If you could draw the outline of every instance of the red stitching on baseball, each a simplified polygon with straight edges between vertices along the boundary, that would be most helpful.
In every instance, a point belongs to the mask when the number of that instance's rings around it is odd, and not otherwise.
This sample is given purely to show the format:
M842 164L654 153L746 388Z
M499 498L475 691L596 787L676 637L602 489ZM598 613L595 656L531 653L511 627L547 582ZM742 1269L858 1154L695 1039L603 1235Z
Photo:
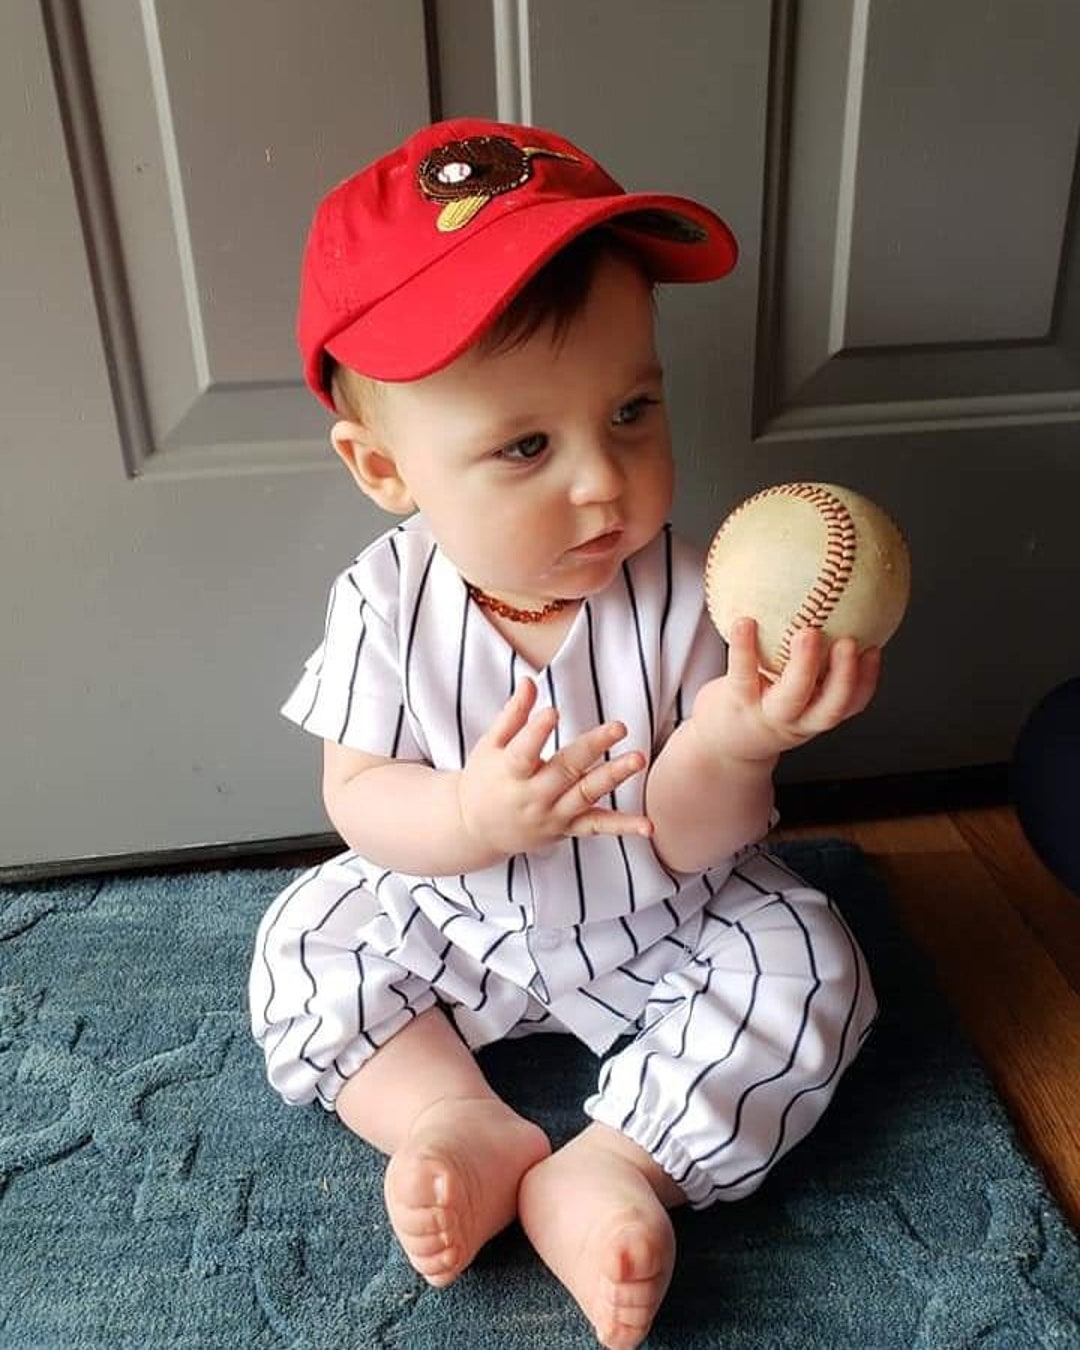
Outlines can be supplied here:
M856 549L856 531L853 519L844 502L820 486L812 483L791 483L771 486L753 495L736 508L718 534L717 540L728 524L752 504L772 495L790 496L807 502L820 512L826 526L825 557L815 580L781 638L777 654L782 667L790 658L791 643L797 631L806 627L822 627L839 601L852 575Z

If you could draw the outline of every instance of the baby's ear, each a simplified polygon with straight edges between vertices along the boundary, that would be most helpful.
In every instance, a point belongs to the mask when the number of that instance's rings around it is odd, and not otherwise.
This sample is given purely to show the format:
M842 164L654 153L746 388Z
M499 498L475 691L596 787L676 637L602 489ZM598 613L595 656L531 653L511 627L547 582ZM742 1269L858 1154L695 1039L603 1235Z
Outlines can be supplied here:
M407 486L401 477L393 456L377 442L371 430L358 422L341 420L335 424L330 434L333 447L362 491L385 510L397 514L407 514L415 510L415 504Z

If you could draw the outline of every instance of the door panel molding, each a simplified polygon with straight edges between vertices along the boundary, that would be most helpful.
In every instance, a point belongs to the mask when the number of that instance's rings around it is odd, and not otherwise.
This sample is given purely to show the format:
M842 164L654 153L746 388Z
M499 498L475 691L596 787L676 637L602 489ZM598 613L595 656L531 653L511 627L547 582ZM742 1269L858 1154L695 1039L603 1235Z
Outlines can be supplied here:
M224 9L208 0L188 0L182 7L159 0L114 0L107 6L43 0L54 79L63 108L67 142L112 388L121 452L118 474L149 480L270 472L327 471L324 419L299 380L292 336L298 262L312 202L361 163L386 151L405 131L431 117L439 83L427 59L435 51L434 12L423 0L370 0L363 9L364 41L381 57L364 69L366 118L352 116L352 81L358 76L353 45L329 40L357 25L351 0L328 0L313 11L284 0L240 0ZM317 87L284 78L283 62L325 72ZM228 123L234 134L228 161L209 129Z
M1026 22L1032 8L1000 6L990 15L974 0L961 0L945 14L926 0L899 7L857 0L820 8L778 0L774 2L760 320L756 375L755 436L756 441L967 426L1075 421L1080 415L1080 280L1077 200L1080 87L1074 79L1073 54L1080 43L1080 11L1064 5L1043 6L1040 22ZM979 149L975 129L1011 124L1006 96L1013 62L1017 89L1029 90L1037 66L1043 97L1025 112L1022 132ZM961 61L982 15L980 60ZM1019 179L1024 185L1023 202L1005 193L1001 184ZM937 148L927 149L927 125L939 128Z
M130 477L136 476L153 439L143 383L139 373L138 347L115 208L109 183L105 154L82 23L78 9L62 0L41 0L44 29L81 222L116 415L123 471Z
M531 124L533 119L531 52L530 0L491 0L493 28L497 119L505 122Z

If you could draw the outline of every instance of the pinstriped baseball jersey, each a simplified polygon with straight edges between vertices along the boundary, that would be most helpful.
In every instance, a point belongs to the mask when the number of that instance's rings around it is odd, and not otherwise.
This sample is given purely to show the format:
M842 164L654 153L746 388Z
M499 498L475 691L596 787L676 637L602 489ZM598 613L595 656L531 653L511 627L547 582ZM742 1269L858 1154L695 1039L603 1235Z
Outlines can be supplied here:
M552 704L561 715L546 752L613 717L629 728L624 745L655 757L703 682L724 670L725 648L703 611L701 556L666 529L625 564L610 587L582 603L560 648L545 668L537 671L509 646L468 594L460 575L436 544L420 514L377 539L333 584L323 638L283 709L284 715L318 736L370 753L426 762L438 769L459 770L523 674L536 679L539 707ZM377 895L394 961L421 976L452 966L456 952L525 990L595 1051L604 1051L639 1015L655 980L648 951L671 934L692 950L704 905L725 883L732 861L704 873L676 874L662 866L649 841L634 835L563 839L548 847L460 877L421 877L389 873L349 854L358 876L377 879ZM644 772L619 785L608 804L631 813L643 812ZM505 1025L477 1029L476 1043L505 1034Z
M569 839L464 877L395 874L348 851L298 876L266 911L257 933L249 990L253 1031L264 1052L269 1080L287 1101L334 1103L342 1087L384 1043L439 1001L473 1049L505 1036L567 1029L600 1054L621 1037L583 1111L642 1145L697 1207L748 1195L819 1117L871 1026L877 1006L862 955L833 904L756 846L704 873L673 874L661 865L649 842L636 836ZM547 750L614 716L628 724L627 745L655 756L703 683L724 669L724 648L704 614L700 559L667 530L627 562L608 589L582 603L557 653L543 670L533 669L486 619L418 516L374 542L338 579L332 590L324 637L283 711L307 730L355 748L458 770L525 673L561 715ZM611 793L610 805L635 813L642 811L644 773Z

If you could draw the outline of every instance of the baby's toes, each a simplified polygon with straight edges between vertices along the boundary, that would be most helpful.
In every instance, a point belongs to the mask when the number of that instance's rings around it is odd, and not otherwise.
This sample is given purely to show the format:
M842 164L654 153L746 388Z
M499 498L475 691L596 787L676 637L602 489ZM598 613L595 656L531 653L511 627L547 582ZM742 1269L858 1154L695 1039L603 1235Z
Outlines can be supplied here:
M590 1306L583 1305L591 1317L599 1342L609 1350L634 1350L645 1337L666 1292L672 1273L673 1245L670 1237L661 1226L635 1224L622 1229L611 1241L599 1262L598 1276Z
M459 1189L449 1168L439 1159L420 1157L405 1152L392 1158L386 1173L385 1193L388 1214L395 1233L413 1267L431 1283L440 1286L450 1283L465 1265L467 1257L455 1208L455 1192Z

